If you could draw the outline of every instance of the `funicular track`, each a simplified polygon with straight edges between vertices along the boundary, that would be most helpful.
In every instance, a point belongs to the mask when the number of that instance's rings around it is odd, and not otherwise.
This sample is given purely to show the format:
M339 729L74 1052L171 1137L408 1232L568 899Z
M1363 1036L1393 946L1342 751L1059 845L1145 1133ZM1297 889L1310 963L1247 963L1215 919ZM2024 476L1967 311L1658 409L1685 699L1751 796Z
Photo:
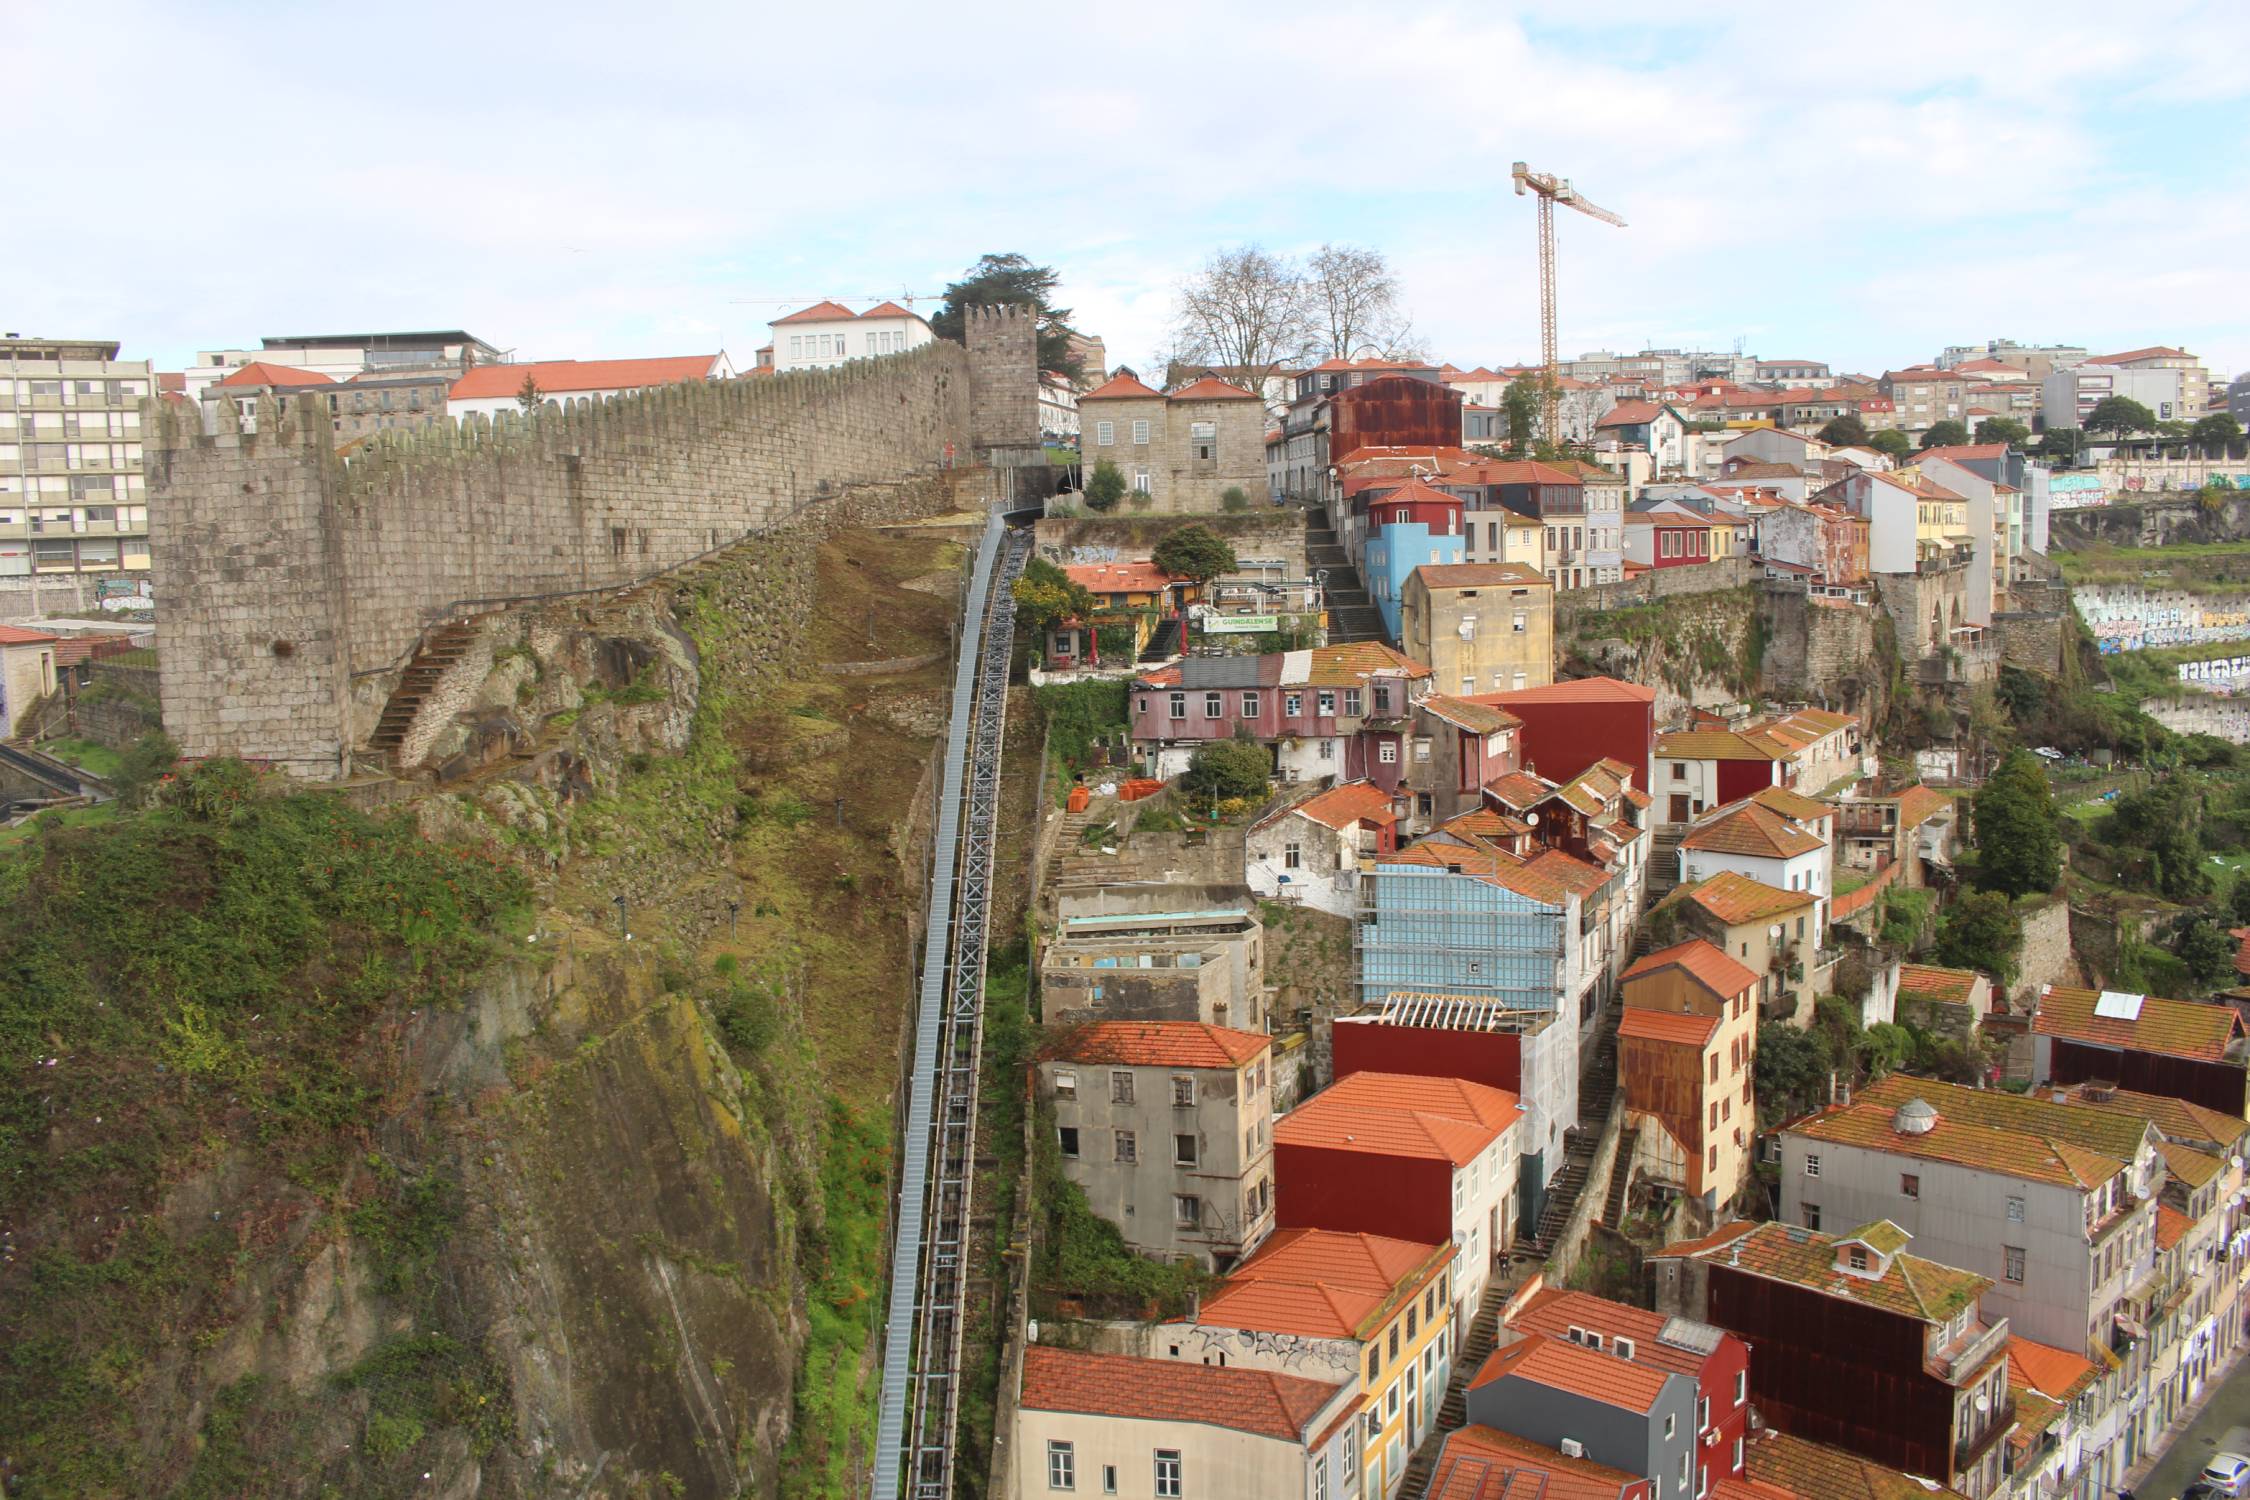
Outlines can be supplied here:
M1013 585L1030 551L1029 531L1009 531L995 515L981 540L965 606L941 780L927 927L896 1219L877 1441L870 1492L874 1500L920 1499L944 1500L951 1494L961 1360L992 867L1014 621Z

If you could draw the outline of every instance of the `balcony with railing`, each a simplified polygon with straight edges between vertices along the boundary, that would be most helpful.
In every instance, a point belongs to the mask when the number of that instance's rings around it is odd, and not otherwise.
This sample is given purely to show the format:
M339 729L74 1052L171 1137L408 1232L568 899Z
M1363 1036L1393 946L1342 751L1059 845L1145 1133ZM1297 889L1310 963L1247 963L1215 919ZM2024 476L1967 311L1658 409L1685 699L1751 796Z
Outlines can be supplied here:
M2010 1334L2010 1324L2006 1318L1994 1320L1979 1332L1967 1336L1953 1348L1940 1351L1939 1358L1948 1384L1960 1385L1994 1357L2004 1351Z

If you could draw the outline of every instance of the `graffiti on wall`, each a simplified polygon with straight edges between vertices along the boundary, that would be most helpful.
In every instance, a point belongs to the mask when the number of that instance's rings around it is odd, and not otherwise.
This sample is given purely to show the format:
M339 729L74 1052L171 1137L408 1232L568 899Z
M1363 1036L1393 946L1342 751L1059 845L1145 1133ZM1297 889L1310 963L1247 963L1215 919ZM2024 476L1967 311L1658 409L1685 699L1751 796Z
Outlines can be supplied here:
M2174 646L2250 639L2250 596L2204 597L2178 590L2116 584L2076 586L2072 598L2102 654Z

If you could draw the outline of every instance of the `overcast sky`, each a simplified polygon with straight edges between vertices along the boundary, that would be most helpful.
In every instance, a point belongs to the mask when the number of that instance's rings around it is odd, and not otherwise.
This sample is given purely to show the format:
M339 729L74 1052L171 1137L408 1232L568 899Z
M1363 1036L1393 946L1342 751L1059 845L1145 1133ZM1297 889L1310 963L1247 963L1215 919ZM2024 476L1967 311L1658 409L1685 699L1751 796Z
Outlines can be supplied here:
M10 233L0 237L0 327L35 334L114 337L163 366L274 334L462 327L522 358L680 354L722 347L747 366L770 318L806 301L936 293L984 250L1020 251L1059 270L1079 327L1105 336L1113 361L1143 361L1163 342L1174 287L1213 247L1251 241L1294 253L1333 239L1376 247L1392 258L1429 352L1465 366L1533 358L1538 333L1532 209L1509 190L1511 160L1567 175L1631 226L1560 215L1563 349L1722 346L1876 372L1991 336L2112 348L2176 342L2224 373L2250 368L2249 3L1727 5L1723 21L1675 0L1443 7L1350 4L722 5L108 4L98 26L80 7L0 0L15 146L0 158Z

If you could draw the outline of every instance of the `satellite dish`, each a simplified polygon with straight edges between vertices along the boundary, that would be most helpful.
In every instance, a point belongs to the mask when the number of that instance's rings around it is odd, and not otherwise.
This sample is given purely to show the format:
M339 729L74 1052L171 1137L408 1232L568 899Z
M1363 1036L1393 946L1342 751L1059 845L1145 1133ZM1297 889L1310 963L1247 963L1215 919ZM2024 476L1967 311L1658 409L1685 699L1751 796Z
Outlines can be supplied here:
M1770 940L1778 940L1783 936L1784 930L1783 926L1777 923L1769 926L1768 935Z
M1525 819L1527 825L1536 827L1540 820L1540 815L1535 811L1526 814Z
M1981 1414L1988 1411L1990 1403L1989 1396L1980 1391L1974 1399L1974 1406L1976 1411Z

